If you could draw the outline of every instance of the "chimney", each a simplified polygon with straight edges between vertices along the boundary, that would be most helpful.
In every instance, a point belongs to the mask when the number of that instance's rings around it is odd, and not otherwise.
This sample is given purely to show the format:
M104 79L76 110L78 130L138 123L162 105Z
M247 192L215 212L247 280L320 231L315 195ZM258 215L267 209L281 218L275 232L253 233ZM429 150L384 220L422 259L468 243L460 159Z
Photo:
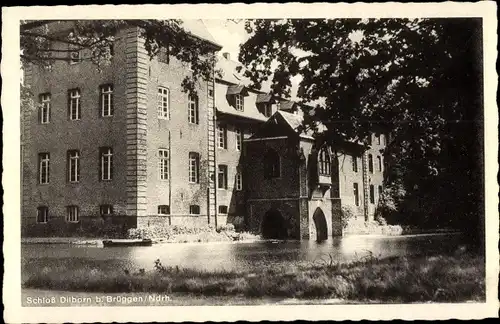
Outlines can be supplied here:
M224 58L228 60L230 60L230 53L228 52L224 52L223 55Z

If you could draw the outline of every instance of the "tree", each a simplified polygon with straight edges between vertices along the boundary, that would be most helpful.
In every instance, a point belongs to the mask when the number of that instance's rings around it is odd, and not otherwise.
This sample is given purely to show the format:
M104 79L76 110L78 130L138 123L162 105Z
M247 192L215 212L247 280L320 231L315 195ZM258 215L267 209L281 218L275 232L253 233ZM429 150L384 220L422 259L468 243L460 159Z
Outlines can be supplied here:
M276 20L246 20L246 29L250 34L248 40L240 48L239 60L247 69L244 74L258 87L265 81L271 81L271 89L276 95L288 96L291 88L290 78L296 76L302 77L297 94L302 103L313 105L312 109L304 106L304 126L315 130L318 135L335 146L345 140L365 142L371 132L391 133L391 139L384 153L386 161L392 166L387 175L390 184L402 179L406 192L404 199L423 202L425 213L417 213L420 220L425 215L435 220L437 214L442 213L440 221L444 223L459 219L458 213L477 218L480 213L482 184L479 162L482 154L482 143L476 139L482 131L481 21L477 19L321 19L312 20L280 19ZM468 218L461 218L460 226L465 226ZM326 127L320 130L316 126L318 122Z
M170 20L83 20L49 21L45 20L33 21L22 21L20 28L21 60L23 64L49 65L57 61L67 61L72 59L69 54L78 50L87 50L92 54L82 59L92 61L98 70L110 63L113 56L112 46L118 31L124 28L138 27L145 42L145 48L151 59L164 50L168 55L188 64L193 73L185 78L182 84L185 91L192 91L199 80L213 78L215 59L214 51L218 47L211 43L194 36L184 27L182 20ZM67 28L61 32L53 32L53 24L68 24ZM56 44L68 44L65 49Z

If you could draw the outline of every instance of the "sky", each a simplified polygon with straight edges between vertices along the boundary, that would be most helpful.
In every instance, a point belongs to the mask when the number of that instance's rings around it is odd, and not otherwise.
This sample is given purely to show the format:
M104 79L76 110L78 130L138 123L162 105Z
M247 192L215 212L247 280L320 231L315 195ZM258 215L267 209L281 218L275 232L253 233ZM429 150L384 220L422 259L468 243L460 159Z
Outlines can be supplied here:
M220 53L229 53L232 60L237 61L239 50L239 45L244 42L248 37L246 32L244 28L244 20L203 20L204 23L208 30L219 44L223 47Z

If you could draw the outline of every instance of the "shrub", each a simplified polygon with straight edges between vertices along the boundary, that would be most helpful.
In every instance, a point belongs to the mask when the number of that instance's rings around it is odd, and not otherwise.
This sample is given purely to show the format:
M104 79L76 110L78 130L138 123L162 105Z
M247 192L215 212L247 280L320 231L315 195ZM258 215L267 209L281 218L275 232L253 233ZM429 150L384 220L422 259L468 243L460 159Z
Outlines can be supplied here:
M354 217L355 219L355 214L350 206L342 206L342 219L341 217L342 226L344 229L347 228L350 222Z

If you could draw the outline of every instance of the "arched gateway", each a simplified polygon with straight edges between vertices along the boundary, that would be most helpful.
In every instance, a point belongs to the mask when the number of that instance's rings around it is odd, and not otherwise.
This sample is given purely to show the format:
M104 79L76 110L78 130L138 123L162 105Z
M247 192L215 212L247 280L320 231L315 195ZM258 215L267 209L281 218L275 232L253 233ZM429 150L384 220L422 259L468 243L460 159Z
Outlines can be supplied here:
M269 209L266 213L263 218L261 226L261 232L264 239L287 239L287 233L285 221L281 214L278 210L274 209Z
M327 240L328 236L328 232L326 219L324 214L322 210L318 207L315 211L313 215L314 227L315 225L316 239L318 241L322 241Z

